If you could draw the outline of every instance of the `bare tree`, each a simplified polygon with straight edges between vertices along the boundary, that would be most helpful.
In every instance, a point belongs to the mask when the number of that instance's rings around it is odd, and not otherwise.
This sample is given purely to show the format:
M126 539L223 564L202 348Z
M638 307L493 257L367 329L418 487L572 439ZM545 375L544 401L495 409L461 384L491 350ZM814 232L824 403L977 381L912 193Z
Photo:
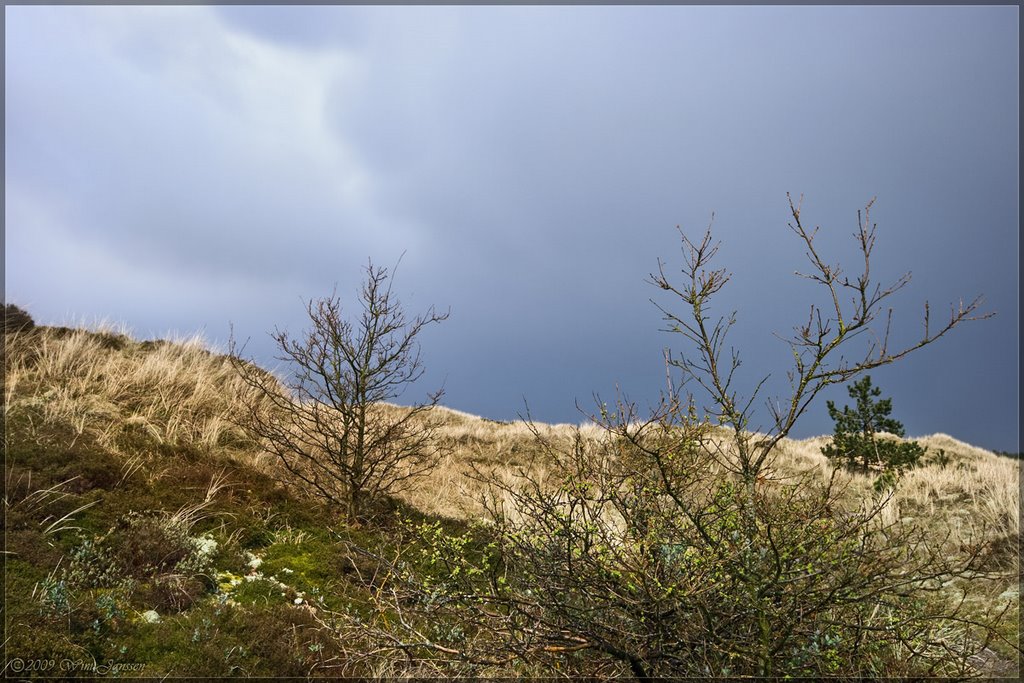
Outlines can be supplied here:
M298 338L276 328L271 335L291 373L283 383L241 356L232 338L230 353L234 366L253 392L248 395L243 417L244 424L281 463L291 475L319 497L344 506L348 520L355 523L380 496L394 492L435 465L439 454L433 436L436 424L429 413L443 395L443 388L407 408L388 404L424 374L417 337L426 326L446 320L449 314L436 312L433 307L410 321L392 290L388 270L370 263L359 297L361 312L353 320L345 319L338 294L307 302L310 327Z
M894 350L889 345L893 309L886 311L883 330L876 323L887 299L910 282L909 271L885 287L873 282L870 265L878 227L869 220L873 198L858 215L858 231L854 234L864 266L852 281L838 264L828 264L813 242L818 228L808 231L802 223L800 206L787 194L793 222L788 225L803 243L812 270L796 274L821 285L828 294L825 306L810 304L807 322L794 328L794 335L785 339L791 350L794 364L788 375L792 391L787 399L768 402L773 424L766 434L756 435L749 430L753 404L768 377L763 377L746 399L733 386L734 373L740 365L740 355L733 349L725 356L727 333L735 322L735 313L711 323L709 313L711 298L727 284L731 276L726 270L709 267L720 246L713 241L710 225L698 243L681 231L684 261L682 282L675 285L665 273L664 264L659 260L658 274L649 276L651 283L675 295L687 306L678 313L655 302L669 325L668 330L682 335L696 346L696 355L669 361L708 392L712 403L708 413L732 431L735 452L721 458L749 484L758 477L779 441L787 436L797 421L821 390L832 384L845 382L867 371L894 362L931 343L965 321L989 318L994 313L979 313L981 298L951 308L948 321L936 330L931 327L929 303L924 303L923 334L919 341ZM842 353L852 351L851 341L859 337L870 338L862 353L851 359Z

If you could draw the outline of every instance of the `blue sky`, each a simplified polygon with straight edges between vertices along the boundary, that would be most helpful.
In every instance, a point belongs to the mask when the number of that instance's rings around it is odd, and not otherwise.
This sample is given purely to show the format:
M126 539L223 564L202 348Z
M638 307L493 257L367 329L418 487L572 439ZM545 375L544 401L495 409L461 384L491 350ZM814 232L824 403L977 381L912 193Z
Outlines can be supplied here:
M664 382L662 349L692 353L682 338L666 333L652 298L673 305L645 281L661 257L671 268L681 266L677 225L691 235L702 232L714 211L721 265L734 273L713 312L738 314L730 342L743 354L740 378L749 388L768 373L771 393L784 396L790 351L772 333L787 334L822 295L792 273L804 266L802 248L788 228L787 192L804 195L803 214L831 259L856 268L856 212L872 198L880 235L872 271L885 283L910 270L912 283L893 298L896 342L917 339L925 299L937 313L981 293L995 318L966 325L901 363L871 373L911 435L944 432L983 447L1018 450L1019 7L27 7L5 7L5 296L45 324L104 319L126 323L141 337L201 331L216 344L226 341L231 323L258 359L273 365L268 330L303 328L304 300L337 291L349 299L357 290L366 260L399 267L395 285L409 311L451 307L451 319L422 336L427 375L408 400L444 382L449 406L496 419L512 419L528 405L539 421L579 422L595 391L609 397L618 386L641 404L654 399ZM847 400L846 390L835 386L805 415L794 436L831 432L824 399Z

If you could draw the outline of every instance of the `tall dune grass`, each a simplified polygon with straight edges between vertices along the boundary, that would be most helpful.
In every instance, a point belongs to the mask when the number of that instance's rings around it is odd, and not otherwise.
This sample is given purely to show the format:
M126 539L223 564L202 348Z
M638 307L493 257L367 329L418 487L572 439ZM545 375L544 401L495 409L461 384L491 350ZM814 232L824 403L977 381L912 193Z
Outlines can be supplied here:
M967 444L942 433L915 439L935 455L942 448L948 460L943 464L934 461L905 473L895 486L884 512L887 521L904 521L930 528L936 535L948 533L951 550L962 544L985 541L1016 546L1020 537L1019 462ZM477 475L495 475L510 482L521 469L543 480L547 464L530 425L522 421L504 423L487 420L466 413L437 408L445 417L440 434L451 450L441 464L404 496L408 502L430 513L466 519L476 518L484 513L482 501L488 490ZM771 474L781 480L808 473L827 481L837 466L820 452L831 437L821 436L800 440L782 440ZM879 496L873 486L878 474L842 471L834 473L852 510ZM571 443L576 425L533 425L544 439L567 446ZM592 424L581 426L581 435L588 439L602 439L602 432ZM718 447L728 449L724 433L715 437Z
M26 425L31 435L48 426L69 429L75 439L87 433L103 445L119 451L138 438L161 443L192 446L207 449L246 442L246 436L230 420L236 397L245 388L225 358L211 351L199 335L172 341L135 341L121 330L99 329L38 328L29 332L5 336L5 410L7 420Z
M248 391L225 357L217 353L198 335L169 341L137 341L122 328L101 324L92 329L42 328L5 335L5 366L4 403L6 420L33 435L59 425L73 440L87 434L112 450L136 456L134 444L171 444L234 451L252 464L267 463L258 447L232 419L243 391ZM951 543L979 537L1017 544L1020 536L1019 462L964 443L944 434L916 438L933 454L943 448L947 457L945 464L933 463L908 471L895 488L887 514L941 529L955 529ZM520 470L543 477L547 464L537 436L557 446L569 446L577 429L586 440L604 438L596 425L550 425L491 421L463 412L437 407L430 418L443 422L438 434L446 454L441 464L403 495L407 502L429 513L464 519L480 516L486 488L480 475L496 475L511 481ZM781 441L772 474L781 477L810 472L824 479L832 475L833 465L820 451L830 437ZM873 474L839 472L851 507L873 496Z

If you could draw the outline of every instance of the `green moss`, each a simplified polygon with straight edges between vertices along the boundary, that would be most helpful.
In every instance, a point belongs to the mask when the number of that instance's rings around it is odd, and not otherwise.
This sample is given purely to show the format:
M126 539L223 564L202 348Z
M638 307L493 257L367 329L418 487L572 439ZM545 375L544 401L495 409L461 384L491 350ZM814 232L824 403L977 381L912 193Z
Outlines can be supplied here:
M282 604L245 607L235 607L212 602L178 617L161 619L158 623L138 623L134 629L120 644L124 649L123 659L147 662L146 675L200 676L233 677L244 676L305 677L325 656L337 654L330 641L321 637L319 626L306 611Z
M230 594L231 598L240 605L271 605L288 603L295 599L296 593L293 589L286 588L279 582L268 577L253 578L248 577L238 584Z
M15 557L7 556L4 563L5 582L4 586L5 594L6 616L10 615L29 603L33 589L36 585L45 579L49 572L46 568Z
M341 549L337 544L321 538L311 537L299 543L279 543L269 547L263 557L261 568L264 574L279 574L285 571L296 578L321 584L333 581L346 571Z

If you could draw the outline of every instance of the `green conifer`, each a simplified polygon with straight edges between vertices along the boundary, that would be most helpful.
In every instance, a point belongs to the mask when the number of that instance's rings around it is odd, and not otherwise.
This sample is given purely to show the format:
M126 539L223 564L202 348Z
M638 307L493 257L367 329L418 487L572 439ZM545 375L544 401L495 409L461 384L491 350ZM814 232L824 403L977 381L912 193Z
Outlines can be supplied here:
M861 380L848 387L849 396L856 401L856 408L845 406L840 411L831 400L827 402L829 415L836 422L832 443L820 449L827 457L845 460L848 468L859 469L875 468L885 471L900 471L916 466L927 450L914 441L907 442L894 438L879 438L879 433L886 433L895 437L905 437L905 432L902 423L889 417L892 410L892 399L877 399L881 394L881 388L872 386L870 376L866 376Z

